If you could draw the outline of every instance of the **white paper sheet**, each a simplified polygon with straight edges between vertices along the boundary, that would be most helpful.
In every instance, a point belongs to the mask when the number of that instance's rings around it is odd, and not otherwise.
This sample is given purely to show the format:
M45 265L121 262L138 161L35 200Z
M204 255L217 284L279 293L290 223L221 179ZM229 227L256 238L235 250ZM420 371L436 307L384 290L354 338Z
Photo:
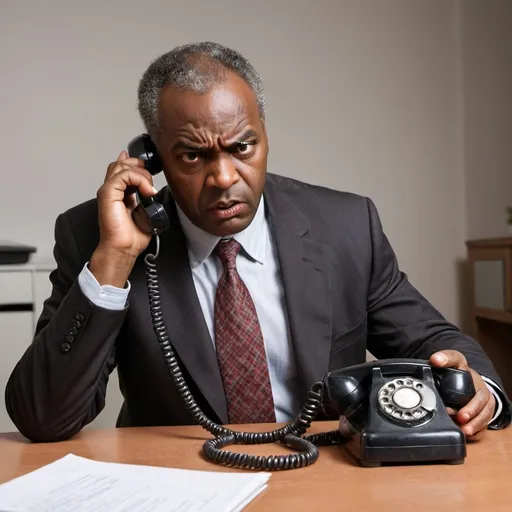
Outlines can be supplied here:
M55 462L0 486L0 512L200 512L239 512L251 501L266 488L270 473L227 473L183 470L145 466L99 462L69 454Z

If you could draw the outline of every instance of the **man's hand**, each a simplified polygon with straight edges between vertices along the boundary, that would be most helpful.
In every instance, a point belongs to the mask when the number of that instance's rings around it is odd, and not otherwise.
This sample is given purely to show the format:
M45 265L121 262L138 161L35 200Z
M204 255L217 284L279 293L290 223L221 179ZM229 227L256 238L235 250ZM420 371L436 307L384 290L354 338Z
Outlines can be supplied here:
M435 353L430 357L430 362L433 366L440 367L449 367L469 371L472 376L476 392L475 396L468 404L458 411L454 412L455 419L460 425L468 440L480 440L484 435L495 410L496 403L493 395L480 375L469 367L465 356L460 352L453 350L445 350Z
M108 284L119 287L124 286L139 254L143 252L151 240L151 236L141 231L134 222L132 218L132 211L136 207L135 190L144 196L151 197L158 192L153 187L151 174L145 169L142 161L136 158L130 158L126 151L122 151L115 162L111 163L108 167L104 183L97 193L100 235L100 241L91 258L89 269L101 285Z

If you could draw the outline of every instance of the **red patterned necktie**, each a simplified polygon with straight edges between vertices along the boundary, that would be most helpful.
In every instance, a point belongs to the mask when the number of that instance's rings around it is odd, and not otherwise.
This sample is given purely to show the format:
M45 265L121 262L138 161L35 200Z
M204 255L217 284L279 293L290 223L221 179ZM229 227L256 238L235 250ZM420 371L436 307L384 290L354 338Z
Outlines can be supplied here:
M215 253L223 263L224 270L217 287L215 303L215 330L216 352L224 387L228 407L229 423L234 424L276 422L271 386L263 338L255 307L247 287L240 277L236 268L236 258L241 247L235 239L219 242L215 249Z

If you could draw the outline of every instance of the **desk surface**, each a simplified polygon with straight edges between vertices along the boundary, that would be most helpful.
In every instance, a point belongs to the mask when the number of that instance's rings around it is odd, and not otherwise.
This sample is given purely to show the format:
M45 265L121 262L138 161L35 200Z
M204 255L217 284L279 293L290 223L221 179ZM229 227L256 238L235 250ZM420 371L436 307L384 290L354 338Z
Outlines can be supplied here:
M489 510L495 512L512 510L511 472L512 468L512 428L500 431L490 431L482 442L470 443L465 464L456 466L444 465L426 465L399 467L361 468L340 446L322 447L318 462L308 468L272 473L268 489L246 508L247 512L272 510L281 511L377 511L381 512L413 509L417 511L447 510L467 512ZM53 444L29 444L18 434L0 434L0 483L19 476L71 453L95 460L203 470L236 471L231 469L213 465L201 457L202 442L210 436L199 427L187 427L155 428L139 428L84 431L71 440ZM288 453L286 449L277 445L242 447L254 454ZM336 428L335 422L313 424L310 433ZM247 430L269 430L266 425L248 426Z

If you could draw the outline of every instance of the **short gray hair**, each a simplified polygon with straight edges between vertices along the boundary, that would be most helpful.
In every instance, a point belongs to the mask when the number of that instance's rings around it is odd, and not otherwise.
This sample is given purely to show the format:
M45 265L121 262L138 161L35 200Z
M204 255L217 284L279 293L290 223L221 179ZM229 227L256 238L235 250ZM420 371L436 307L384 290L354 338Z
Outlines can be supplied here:
M138 109L147 131L156 144L160 128L157 109L159 96L163 88L168 85L184 90L191 90L199 94L207 92L211 87L225 80L228 71L232 71L239 75L251 88L255 93L261 117L264 118L265 103L262 82L258 74L249 61L237 51L212 42L203 42L179 46L153 61L144 74L139 84L138 93Z

